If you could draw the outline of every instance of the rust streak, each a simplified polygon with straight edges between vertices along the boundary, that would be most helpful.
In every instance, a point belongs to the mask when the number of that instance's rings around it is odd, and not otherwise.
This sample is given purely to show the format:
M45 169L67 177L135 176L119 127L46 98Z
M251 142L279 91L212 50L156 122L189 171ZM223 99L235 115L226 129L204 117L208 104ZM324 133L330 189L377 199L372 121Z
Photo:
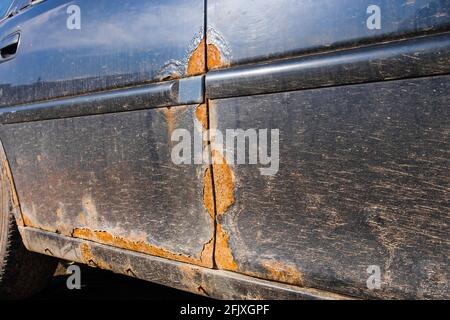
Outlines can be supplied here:
M175 254L164 249L153 246L143 241L138 241L126 239L122 237L117 236L105 231L94 231L87 228L78 228L73 230L72 236L76 238L92 241L111 246L133 251L161 257L182 262L199 265L207 267L212 267L212 260L211 255L213 244L208 242L204 247L200 255L200 259L198 259L180 254Z
M208 167L205 172L204 177L204 182L203 199L204 205L206 208L212 219L215 219L214 204L214 196L213 187L212 176L211 167Z
M205 40L203 39L192 53L189 59L187 69L187 76L193 76L203 74L206 72L205 59Z
M229 246L229 236L222 228L222 224L217 224L216 237L216 244L215 261L217 266L221 269L232 271L236 271L238 268L238 266L234 259L231 248Z
M57 231L54 226L50 226L39 223L34 217L35 216L28 215L24 210L22 213L22 218L24 226L31 227L35 228L54 233Z
M167 128L168 134L169 140L175 128L175 109L170 107L166 107L168 108L164 108L164 111L167 123Z
M31 219L31 218L24 214L23 213L22 217L24 225L27 226L31 227L35 226Z

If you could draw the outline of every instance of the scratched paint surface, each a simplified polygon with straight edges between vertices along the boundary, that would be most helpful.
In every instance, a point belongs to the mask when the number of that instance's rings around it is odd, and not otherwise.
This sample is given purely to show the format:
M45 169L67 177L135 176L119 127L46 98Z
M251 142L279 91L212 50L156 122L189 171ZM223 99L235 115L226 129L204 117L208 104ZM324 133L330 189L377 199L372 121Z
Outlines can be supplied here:
M441 0L276 0L209 0L207 9L208 19L208 32L220 35L220 39L225 39L229 46L221 46L219 41L217 47L228 53L228 64L235 65L269 60L317 51L335 50L339 48L359 46L369 43L379 42L450 29L450 2ZM368 13L368 8L375 5L380 9L380 28L371 29L367 27L367 22L373 13ZM227 64L219 64L216 68L225 68Z
M231 165L233 198L218 215L218 219L215 260L219 268L277 281L348 294L353 296L377 298L429 298L450 297L449 284L450 184L450 102L449 98L450 80L448 76L349 86L210 101L211 126L221 130L237 128L280 129L280 169L276 176L261 176L257 165ZM377 264L381 269L381 290L367 289L367 267ZM230 187L222 186L222 194ZM226 180L222 179L214 183L219 184Z
M213 219L203 203L204 175L207 168L203 165L175 165L171 159L172 142L170 138L173 131L178 128L186 129L193 133L198 122L196 114L196 105L131 112L18 124L3 127L1 134L11 165L22 209L25 225L122 248L185 262L211 267L214 229Z

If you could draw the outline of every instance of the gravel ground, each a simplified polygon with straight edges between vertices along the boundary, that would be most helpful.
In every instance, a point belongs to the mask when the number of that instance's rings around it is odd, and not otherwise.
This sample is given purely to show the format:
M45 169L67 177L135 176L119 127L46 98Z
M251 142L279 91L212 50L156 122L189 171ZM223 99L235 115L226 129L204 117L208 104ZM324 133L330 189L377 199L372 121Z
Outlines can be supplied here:
M91 300L114 299L127 300L134 299L157 300L189 300L204 301L206 298L167 287L136 279L121 275L115 274L111 272L84 266L80 266L81 270L81 290L67 290L66 281L69 275L66 274L64 265L60 264L51 283L47 289L38 295L33 299L42 300L54 299L61 300Z

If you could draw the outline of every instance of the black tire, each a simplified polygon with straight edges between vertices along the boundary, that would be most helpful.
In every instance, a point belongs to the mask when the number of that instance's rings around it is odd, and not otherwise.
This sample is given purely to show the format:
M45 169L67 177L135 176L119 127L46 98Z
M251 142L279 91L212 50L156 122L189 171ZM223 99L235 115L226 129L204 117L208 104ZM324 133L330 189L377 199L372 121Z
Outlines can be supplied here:
M53 258L28 251L23 244L15 220L13 212L13 205L8 181L5 176L1 173L0 190L0 299L22 299L30 297L45 288L55 271L57 264L57 260Z

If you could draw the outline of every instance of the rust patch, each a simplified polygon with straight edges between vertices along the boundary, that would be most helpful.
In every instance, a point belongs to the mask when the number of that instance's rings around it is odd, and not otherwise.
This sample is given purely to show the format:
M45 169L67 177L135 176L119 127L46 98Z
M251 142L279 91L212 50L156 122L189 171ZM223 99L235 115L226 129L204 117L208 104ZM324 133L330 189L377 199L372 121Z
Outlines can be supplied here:
M211 70L223 67L225 66L225 64L222 59L220 50L219 49L216 45L212 44L208 44L207 47L207 64L208 70Z
M204 176L204 180L203 199L204 205L210 215L212 219L215 219L214 203L214 198L213 185L211 167L208 167L205 172Z
M205 40L203 39L192 53L188 61L187 72L187 76L193 76L202 74L206 72L205 59Z
M214 201L213 182L212 175L211 166L208 166L205 171L204 175L203 190L203 202L205 207L213 220L215 219L214 205ZM197 107L195 112L197 120L202 126L201 130L206 130L209 128L208 119L208 106L205 102L205 104L201 104Z
M86 243L82 243L80 246L81 256L84 263L88 265L102 269L111 270L112 266L101 259L98 259L100 258L94 256L91 250L89 245Z
M204 204L210 214L214 219L216 215L223 215L234 202L234 177L231 168L227 163L224 157L216 150L211 150L212 165L206 169L204 177L204 189L203 198ZM218 268L233 271L237 270L238 266L234 259L229 243L229 235L222 229L222 225L216 221L215 247L214 258Z
M202 266L209 268L213 268L213 264L214 244L214 238L215 237L211 238L209 242L204 245L200 256L200 261Z
M197 107L195 112L197 120L202 124L203 129L207 130L209 128L208 121L207 108L207 104L205 103L203 104L201 104Z
M221 224L217 224L216 235L215 257L215 261L218 267L221 269L232 271L236 271L238 268L238 266L234 259L231 248L229 246L229 236L222 228Z
M212 220L214 221L215 217L214 199L213 182L213 178L211 170L211 166L208 166L205 171L204 175L203 188L203 201L204 205L208 212ZM205 244L201 254L201 261L208 261L207 267L212 269L213 265L213 261L215 241L215 237L214 234L209 242ZM205 104L201 104L196 108L195 115L198 121L202 125L201 130L204 131L209 128L208 119L208 107L207 103L203 103ZM204 146L207 147L207 142L204 141Z
M111 246L133 251L174 260L187 263L200 265L206 267L212 267L212 255L213 245L212 241L208 242L204 247L200 255L200 259L198 259L180 254L175 254L164 249L153 246L141 240L140 241L130 240L117 236L105 231L94 231L87 228L78 228L73 230L72 237L92 241Z
M303 278L302 274L296 267L292 265L288 265L275 261L265 260L261 262L263 267L267 270L268 274L268 278L272 280L284 283L295 284L293 285L303 286Z
M214 181L215 197L217 214L224 214L227 210L234 202L234 180L233 173L230 167L227 163L225 159L220 153L213 149L212 154Z

